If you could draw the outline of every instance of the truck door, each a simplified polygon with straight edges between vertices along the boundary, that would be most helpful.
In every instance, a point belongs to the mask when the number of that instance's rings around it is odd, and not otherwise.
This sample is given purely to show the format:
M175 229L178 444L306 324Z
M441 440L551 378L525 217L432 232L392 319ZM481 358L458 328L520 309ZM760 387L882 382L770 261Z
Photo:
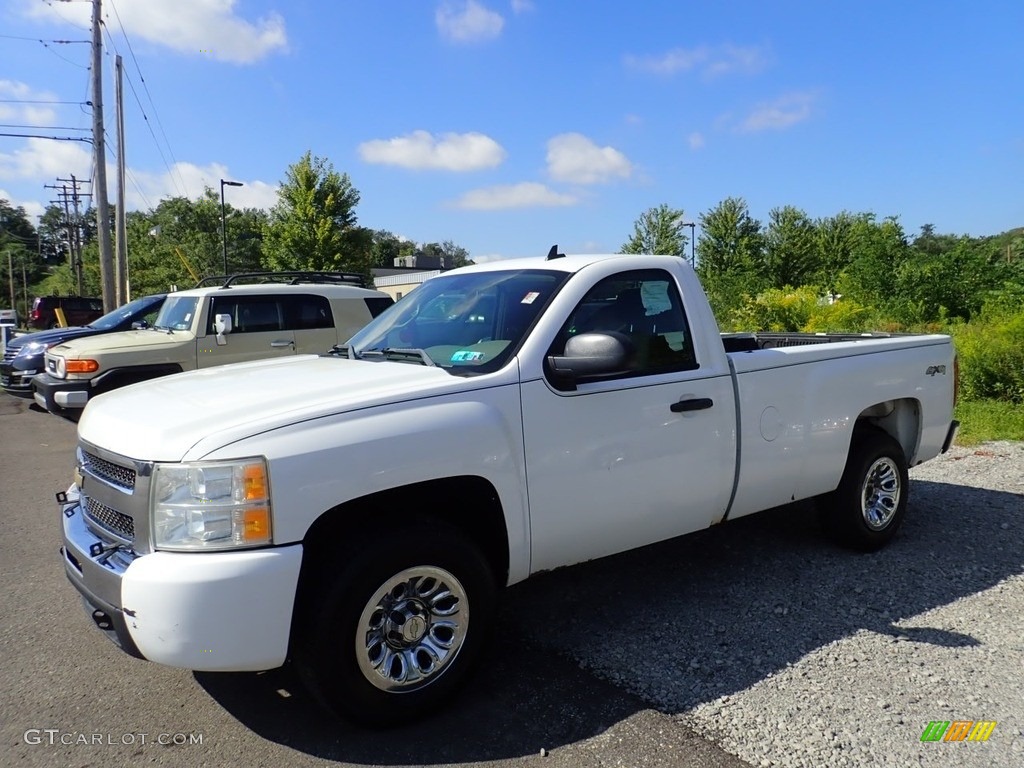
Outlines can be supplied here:
M586 332L614 332L626 335L637 353L625 372L592 380L580 380L568 391L547 372L544 379L523 382L521 391L530 510L532 572L612 554L709 526L724 514L733 483L735 454L735 413L731 378L725 364L698 359L675 280L664 270L638 270L618 273L597 283L578 305L554 341L548 354L561 354L569 336Z
M295 352L294 332L286 327L281 299L276 295L235 293L231 295L216 295L212 297L207 320L206 335L198 340L197 364L200 368L273 357L292 356ZM224 336L225 341L223 345L217 343L214 321L217 314L228 314L232 320L232 331Z

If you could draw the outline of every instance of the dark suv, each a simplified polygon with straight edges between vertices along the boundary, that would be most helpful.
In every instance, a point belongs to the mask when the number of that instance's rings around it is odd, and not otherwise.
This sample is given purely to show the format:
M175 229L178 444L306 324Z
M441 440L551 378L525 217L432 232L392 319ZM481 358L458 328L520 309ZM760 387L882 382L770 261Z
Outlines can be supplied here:
M46 350L55 345L73 339L126 330L151 325L164 302L167 294L157 294L136 299L87 325L78 327L58 328L20 335L8 342L3 354L3 359L0 363L0 384L7 393L18 396L32 397L31 378L43 370Z
M27 326L35 330L56 328L60 325L55 309L60 308L64 315L67 327L78 326L83 326L103 316L103 300L99 298L94 298L71 296L54 296L36 297L28 314Z

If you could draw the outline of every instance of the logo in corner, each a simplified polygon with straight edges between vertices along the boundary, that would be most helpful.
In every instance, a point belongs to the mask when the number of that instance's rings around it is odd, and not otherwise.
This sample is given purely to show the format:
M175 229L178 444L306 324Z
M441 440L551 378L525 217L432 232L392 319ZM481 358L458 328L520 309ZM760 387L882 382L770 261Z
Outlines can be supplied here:
M919 739L923 742L954 741L987 741L997 725L997 721L930 721Z

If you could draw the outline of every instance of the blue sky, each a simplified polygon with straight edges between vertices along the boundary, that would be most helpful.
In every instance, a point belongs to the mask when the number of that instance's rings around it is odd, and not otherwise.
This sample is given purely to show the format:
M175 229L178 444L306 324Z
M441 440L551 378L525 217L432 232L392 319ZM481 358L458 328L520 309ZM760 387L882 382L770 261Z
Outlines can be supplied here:
M453 240L478 260L543 254L553 242L568 252L617 251L630 235L634 220L646 209L666 202L694 220L726 197L742 197L762 223L776 206L795 205L815 218L846 211L898 216L910 236L930 222L939 233L990 235L1024 225L1024 4L1010 0L873 2L742 2L511 0L104 0L106 132L114 137L113 54L124 57L128 206L147 210L168 195L194 196L228 178L246 186L225 189L232 205L270 207L287 167L308 150L331 161L360 190L359 223L422 242ZM51 41L89 39L89 0L8 0L0 10L0 132L87 137L89 127L89 45ZM0 195L36 216L55 195L56 177L92 177L91 147L86 143L0 136Z

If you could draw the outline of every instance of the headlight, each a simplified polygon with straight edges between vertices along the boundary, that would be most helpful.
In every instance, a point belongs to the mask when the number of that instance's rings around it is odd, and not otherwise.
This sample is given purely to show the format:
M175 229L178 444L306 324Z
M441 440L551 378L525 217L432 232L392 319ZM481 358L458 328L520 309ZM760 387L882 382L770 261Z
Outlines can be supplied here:
M58 378L62 379L66 377L67 371L65 357L54 357L55 366L54 375Z
M230 548L263 546L272 543L270 496L266 463L261 457L227 462L201 462L178 464L156 464L153 473L151 506L155 548L167 550L221 550Z
M21 346L16 356L21 357L36 355L45 351L50 345L40 342L30 342Z

